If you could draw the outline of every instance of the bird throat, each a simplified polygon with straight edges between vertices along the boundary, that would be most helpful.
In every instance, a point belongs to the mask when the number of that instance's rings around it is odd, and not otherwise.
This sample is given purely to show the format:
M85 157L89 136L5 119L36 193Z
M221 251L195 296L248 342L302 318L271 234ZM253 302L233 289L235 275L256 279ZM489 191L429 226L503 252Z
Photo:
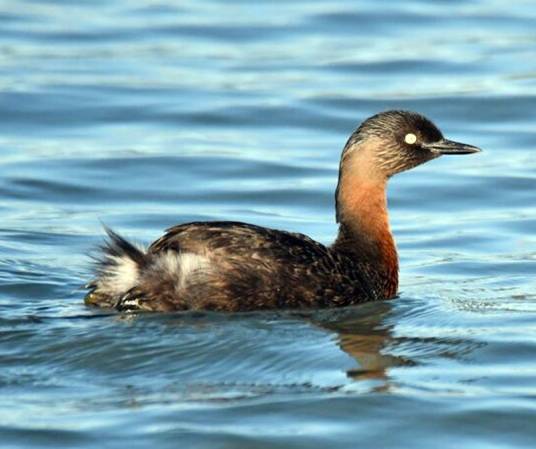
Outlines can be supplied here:
M339 216L340 226L338 236L333 248L342 252L360 262L364 262L374 274L378 287L382 292L385 299L396 296L398 286L398 257L395 243L390 228L387 208L386 189L386 179L365 179L355 176L346 177L344 172L339 182L336 201L340 212Z

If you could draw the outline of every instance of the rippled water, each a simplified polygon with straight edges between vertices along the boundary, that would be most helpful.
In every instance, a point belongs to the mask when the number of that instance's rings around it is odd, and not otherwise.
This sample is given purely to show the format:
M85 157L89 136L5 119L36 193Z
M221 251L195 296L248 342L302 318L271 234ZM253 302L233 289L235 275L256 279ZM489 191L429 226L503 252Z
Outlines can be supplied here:
M532 448L536 439L536 203L536 5L531 1L293 1L279 2L221 1L1 1L0 8L0 447L11 448L52 447L333 448ZM149 242L174 223L192 220L229 219L303 232L328 244L336 233L332 200L340 151L349 133L363 118L386 108L407 108L427 114L452 138L481 146L486 152L474 157L443 158L395 178L389 187L391 217L401 256L401 291L399 299L350 309L306 314L192 314L125 316L85 308L80 287L89 277L88 251L102 240L101 220L134 240Z

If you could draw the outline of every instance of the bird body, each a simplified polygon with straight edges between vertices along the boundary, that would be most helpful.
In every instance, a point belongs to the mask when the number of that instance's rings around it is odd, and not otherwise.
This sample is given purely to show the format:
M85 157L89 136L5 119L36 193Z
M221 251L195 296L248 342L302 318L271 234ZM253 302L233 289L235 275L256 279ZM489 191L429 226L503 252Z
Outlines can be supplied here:
M349 256L319 243L301 234L275 230L238 222L199 222L185 224L169 229L163 237L156 241L145 251L138 249L111 231L100 279L101 287L89 295L105 291L105 297L113 300L108 304L121 310L201 310L236 311L317 307L350 305L356 301L368 301L383 298L382 292L376 290L372 270L365 264L354 260Z
M387 181L391 176L444 154L464 154L479 151L476 147L446 140L435 126L421 115L403 111L388 111L369 118L351 136L343 150L335 199L339 232L332 246L325 246L304 235L235 222L198 222L179 225L170 229L146 249L136 247L112 231L107 229L109 238L97 260L95 279L88 284L87 304L131 311L213 310L234 312L255 310L339 307L396 296L398 285L398 258L395 243L389 225L386 194Z

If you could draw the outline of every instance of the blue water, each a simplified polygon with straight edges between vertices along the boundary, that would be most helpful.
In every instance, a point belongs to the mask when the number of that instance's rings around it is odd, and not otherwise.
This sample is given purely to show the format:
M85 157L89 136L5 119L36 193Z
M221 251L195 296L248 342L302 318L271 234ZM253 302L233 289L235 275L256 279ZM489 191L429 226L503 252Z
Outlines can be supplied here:
M536 4L531 1L265 1L42 1L4 0L0 1L0 448L7 448L335 448L534 448L536 437ZM340 150L356 125L369 115L390 108L412 109L431 117L448 137L479 146L486 151L476 156L442 158L392 179L389 191L391 218L401 257L400 298L346 310L307 314L184 314L124 315L85 308L80 287L90 276L88 253L102 240L101 221L136 241L151 242L168 226L191 220L231 219L302 232L328 244L335 236L333 200Z

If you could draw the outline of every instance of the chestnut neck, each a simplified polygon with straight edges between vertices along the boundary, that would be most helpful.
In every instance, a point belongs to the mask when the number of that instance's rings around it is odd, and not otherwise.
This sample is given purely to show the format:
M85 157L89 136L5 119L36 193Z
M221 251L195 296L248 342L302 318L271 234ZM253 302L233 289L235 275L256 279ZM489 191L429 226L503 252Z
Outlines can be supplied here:
M393 236L390 229L386 198L387 177L377 166L374 159L365 150L358 150L358 153L347 156L350 160L342 160L336 196L338 217L340 225L338 236L333 246L334 249L343 253L360 263L365 263L372 272L385 298L395 297L398 286L398 256Z

